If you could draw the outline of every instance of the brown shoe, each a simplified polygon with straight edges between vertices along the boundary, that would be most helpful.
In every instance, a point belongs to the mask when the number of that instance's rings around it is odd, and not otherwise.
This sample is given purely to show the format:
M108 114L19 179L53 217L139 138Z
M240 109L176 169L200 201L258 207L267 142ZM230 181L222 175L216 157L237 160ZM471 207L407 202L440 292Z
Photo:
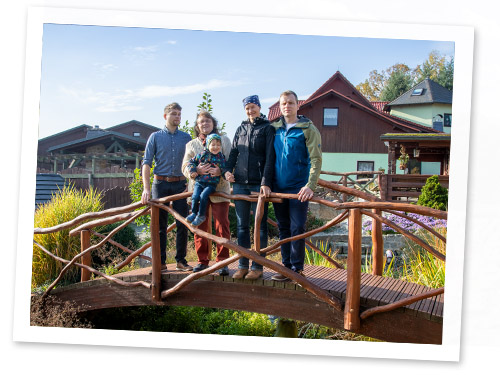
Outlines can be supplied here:
M252 270L246 275L245 279L248 280L256 280L262 277L264 271Z
M243 279L248 272L248 269L239 269L232 275L233 279Z
M289 277L280 274L276 274L271 277L272 280L282 282L287 282L292 280L288 278Z

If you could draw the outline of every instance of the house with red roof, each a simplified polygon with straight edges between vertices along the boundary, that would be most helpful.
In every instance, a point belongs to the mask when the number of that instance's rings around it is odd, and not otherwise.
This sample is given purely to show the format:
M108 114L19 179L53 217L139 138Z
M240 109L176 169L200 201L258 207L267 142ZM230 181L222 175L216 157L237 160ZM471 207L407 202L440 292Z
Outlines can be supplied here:
M357 171L375 171L382 169L389 172L388 142L380 138L385 134L444 134L440 130L403 118L391 115L388 111L387 102L371 102L362 95L338 70L334 75L305 100L300 100L298 114L303 115L311 119L320 132L322 139L323 163L322 170L343 173ZM418 164L420 174L440 174L440 167L434 163L424 161ZM275 102L269 109L268 119L272 122L280 117L279 102ZM404 173L398 169L396 173Z

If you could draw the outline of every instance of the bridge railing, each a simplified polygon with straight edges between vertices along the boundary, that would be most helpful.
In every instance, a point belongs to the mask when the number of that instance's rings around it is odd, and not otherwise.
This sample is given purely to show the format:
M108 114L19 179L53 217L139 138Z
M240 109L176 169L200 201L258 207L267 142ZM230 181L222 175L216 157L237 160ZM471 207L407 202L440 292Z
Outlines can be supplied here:
M228 239L213 235L210 228L206 232L192 225L182 216L171 207L171 202L189 197L191 193L187 192L158 199L152 199L145 205L139 202L130 205L82 215L70 221L51 228L35 228L34 234L47 234L74 227L70 232L70 236L81 235L81 252L69 260L62 259L53 254L34 241L43 251L65 265L58 276L44 293L44 297L51 291L70 267L75 266L82 268L82 281L88 280L91 273L124 286L136 287L141 286L150 289L153 301L160 301L178 292L194 281L244 257L248 258L291 279L316 297L344 314L344 329L355 330L360 328L361 321L374 314L392 310L444 292L444 288L438 289L402 300L395 303L366 310L360 314L362 214L372 218L372 274L381 276L384 266L383 262L384 248L381 224L385 224L417 244L440 260L445 262L445 255L435 249L426 241L384 217L383 212L403 217L420 225L422 229L428 231L445 243L447 239L425 224L405 214L411 213L443 219L447 218L446 212L410 204L383 201L371 194L333 182L320 179L318 183L321 187L340 193L357 197L358 201L334 202L315 196L310 201L334 208L339 214L320 227L299 235L281 240L264 248L260 245L260 229L265 204L272 202L280 203L285 199L297 199L298 194L271 193L269 197L260 194L244 195L227 194L218 192L213 194L229 199L256 202L254 233L254 249L247 249ZM305 277L266 257L278 251L284 243L307 238L339 224L348 219L348 249L346 298L345 302L314 284ZM159 218L160 210L165 210L186 226L191 232L232 250L234 254L228 259L218 262L203 271L190 274L169 289L161 290L161 254L159 236ZM151 260L152 268L151 284L144 281L132 282L125 282L115 277L106 275L91 267L91 252L106 243L117 244L111 238L120 230L141 216L151 214L151 242L134 251L120 245L122 249L131 254L115 268L120 269L138 256ZM95 232L93 228L116 222L123 222L106 236ZM307 240L307 245L320 254L337 267L341 267L338 263ZM91 234L103 239L96 244L90 245ZM152 250L150 259L142 254L149 246ZM172 230L176 224L172 224L167 231Z

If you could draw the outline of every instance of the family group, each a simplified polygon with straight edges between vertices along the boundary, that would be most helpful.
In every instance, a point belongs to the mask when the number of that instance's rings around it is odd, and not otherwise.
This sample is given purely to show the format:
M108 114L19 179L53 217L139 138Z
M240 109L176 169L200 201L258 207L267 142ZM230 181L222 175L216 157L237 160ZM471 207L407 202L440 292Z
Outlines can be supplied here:
M237 129L233 141L219 132L217 120L208 111L200 111L197 115L194 128L195 138L178 129L181 119L181 106L177 103L168 104L164 109L165 128L152 134L147 141L142 167L143 191L141 200L144 205L152 198L156 199L185 192L188 180L188 191L192 191L190 215L186 199L173 200L173 208L192 225L207 231L207 208L211 206L217 236L230 239L229 210L229 199L211 194L217 191L229 194L232 182L233 194L250 195L253 191L268 197L271 192L298 194L298 199L284 199L282 203L273 203L279 231L280 240L304 233L307 219L308 202L312 197L320 174L322 159L320 133L311 120L298 114L298 97L293 91L287 90L280 95L279 102L281 117L272 123L261 112L261 104L257 94L242 99L246 118ZM207 239L194 234L194 242L199 264L193 268L186 262L187 240L187 227L177 220L176 245L176 270L198 272L209 267L210 251ZM237 222L237 241L240 246L250 249L250 214L256 210L256 203L242 200L234 200ZM282 264L286 267L303 275L305 252L305 239L285 243L281 247ZM263 277L263 266L246 258L240 258L238 268L232 278L253 280ZM166 262L167 229L168 212L160 210L159 226L162 269L167 269ZM265 206L260 233L261 248L266 247L268 239L267 226L268 203ZM217 263L229 258L229 249L217 244ZM276 274L271 278L278 281L289 281L285 275ZM155 164L153 183L150 187L150 177L153 160ZM227 266L219 270L219 275L228 276L229 272Z

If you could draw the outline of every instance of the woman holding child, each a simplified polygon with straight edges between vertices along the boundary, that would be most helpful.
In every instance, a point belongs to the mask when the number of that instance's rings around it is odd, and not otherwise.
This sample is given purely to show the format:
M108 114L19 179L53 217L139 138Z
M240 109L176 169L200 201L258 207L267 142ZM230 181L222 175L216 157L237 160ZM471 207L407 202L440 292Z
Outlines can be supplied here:
M207 139L211 134L215 134L219 136L210 138L210 143L215 140L214 144L220 143L220 150L216 151L222 153L227 161L231 148L231 143L228 137L224 136L220 136L217 127L217 121L208 111L201 111L197 116L194 128L196 138L191 141L187 144L182 165L183 174L189 179L188 191L193 191L196 177L206 176L205 180L214 180L213 177L220 177L219 181L216 185L215 191L223 192L229 194L230 190L229 182L222 178L222 171L220 167L201 162L193 168L193 163L190 164L191 159L195 158L198 154L203 154L208 151ZM225 198L210 196L206 208L212 207L212 213L215 223L215 230L217 236L230 239L229 218L228 220L229 208L229 200ZM194 234L195 249L198 257L199 263L192 271L195 272L208 268L211 249L208 248L208 240ZM216 261L218 262L229 258L229 249L217 244L217 254ZM208 220L204 220L202 217L192 224L199 224L198 228L206 232L208 225ZM224 267L218 271L221 276L225 276L229 274L228 268ZM196 216L191 216L191 221L196 220Z
M275 156L273 143L275 131L265 116L260 112L261 106L257 94L243 98L243 105L247 118L241 124L236 131L229 156L226 160L226 168L223 173L227 181L233 182L233 194L242 194L249 195L253 192L262 193L266 196L270 194L273 180ZM246 248L251 248L250 235L250 210L256 211L256 203L252 203L242 200L235 200L235 207L237 219L237 236L238 244ZM240 258L238 270L232 278L254 280L263 276L263 266L253 261L249 273L249 258ZM260 242L262 248L267 247L267 220L268 206L266 203L260 229Z

